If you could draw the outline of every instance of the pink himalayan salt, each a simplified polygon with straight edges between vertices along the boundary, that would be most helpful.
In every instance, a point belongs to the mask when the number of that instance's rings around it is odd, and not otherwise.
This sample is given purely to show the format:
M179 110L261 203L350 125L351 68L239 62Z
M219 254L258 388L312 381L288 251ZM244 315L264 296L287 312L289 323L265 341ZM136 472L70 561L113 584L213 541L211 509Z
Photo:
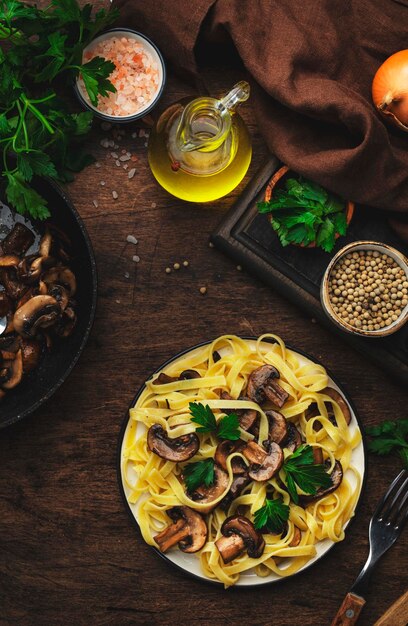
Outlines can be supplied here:
M115 64L115 69L110 76L109 79L117 89L116 93L111 93L106 97L98 96L98 110L113 116L127 116L135 114L146 107L155 97L159 88L159 69L150 52L139 42L129 37L112 36L108 39L98 42L92 47L87 49L83 56L83 62L89 62L93 57L99 56L111 61ZM79 79L81 90L86 100L90 103L83 81Z

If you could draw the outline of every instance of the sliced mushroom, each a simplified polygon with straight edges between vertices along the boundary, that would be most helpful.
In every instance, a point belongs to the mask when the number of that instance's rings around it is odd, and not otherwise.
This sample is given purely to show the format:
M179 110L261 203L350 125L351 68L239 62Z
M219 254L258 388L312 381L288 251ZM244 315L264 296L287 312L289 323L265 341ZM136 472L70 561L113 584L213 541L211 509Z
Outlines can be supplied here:
M324 459L323 458L323 453L321 448L317 447L313 447L313 452L314 464L323 464Z
M221 359L221 356L218 351L214 351L212 355L213 359L213 362L216 363Z
M16 353L20 346L20 337L15 333L13 332L6 335L5 334L0 337L0 350L3 350Z
M7 381L2 383L2 387L7 390L11 389L17 386L20 382L22 378L23 374L23 369L22 352L20 349L16 354L14 359L9 366L9 376Z
M248 473L251 478L257 482L261 482L269 480L278 472L282 465L284 460L283 452L281 448L277 443L268 441L266 451L254 442L249 442L243 452L244 456L252 463Z
M23 255L29 248L33 244L35 237L31 230L21 223L17 223L10 232L3 240L1 243L1 248L4 254L8 254Z
M254 424L258 416L257 411L252 409L224 409L225 413L228 414L233 412L238 415L240 427L244 430L248 431ZM227 391L222 391L220 397L221 399L226 400L234 400ZM248 401L249 398L241 396L237 399L240 401Z
M321 393L330 397L337 402L342 412L348 426L351 420L351 413L348 404L340 393L335 388L327 387L320 392ZM305 413L306 419L308 420L320 415L317 403L310 404ZM331 403L329 406L326 406L329 419L334 425L337 425ZM320 423L316 422L314 425L314 430L319 431L322 427Z
M254 370L249 377L247 389L247 397L261 405L268 399L274 404L280 408L284 405L290 395L274 380L280 378L279 371L271 365L263 365Z
M27 286L21 283L18 278L16 270L13 266L8 268L0 268L0 282L4 287L7 294L12 300L16 300L20 299L27 290Z
M297 547L300 543L302 535L300 529L296 526L294 526L294 533L291 541L289 544L290 547Z
M18 301L16 305L16 310L25 304L29 300L36 295L38 295L35 287L31 287L27 289L23 295Z
M341 462L336 460L332 471L330 477L332 482L331 486L325 489L321 488L317 490L316 494L312 495L303 495L299 498L301 506L305 507L310 504L315 502L336 490L342 482L343 475L343 471L342 467ZM326 466L328 463L326 461Z
M182 371L179 377L179 380L188 380L192 379L201 378L200 374L197 371L190 369Z
M302 437L299 431L293 423L289 422L288 421L287 426L288 434L282 445L283 447L288 449L293 452L302 444Z
M191 493L191 498L201 504L207 504L208 506L199 510L203 513L209 513L217 504L213 502L218 499L226 490L228 486L229 478L228 474L220 467L215 462L214 467L214 480L213 484L207 487L203 485L196 489L192 495Z
M13 267L14 268L18 267L20 260L18 256L12 255L3 255L5 256L0 256L0 267L3 268L9 268Z
M76 280L75 276L72 271L68 268L64 266L58 266L50 269L42 275L42 281L48 285L53 284L60 284L64 286L67 290L71 298L75 294L76 290Z
M50 256L52 243L53 243L52 236L48 228L47 228L45 232L40 241L39 249L39 253L41 257L46 257Z
M224 440L217 445L214 457L215 462L225 471L227 471L227 459L233 453L242 451L246 444L240 440L236 441ZM246 464L240 457L236 457L232 460L231 467L234 474L242 474L246 472Z
M60 317L56 322L53 328L56 335L60 337L68 337L72 332L76 324L77 319L76 314L74 310L71 306L67 306Z
M170 438L164 428L159 424L154 424L149 429L147 437L147 443L150 450L162 458L174 462L179 462L188 460L196 454L199 448L200 444L198 436L194 433L184 435L174 438Z
M23 373L25 374L36 368L39 362L41 355L42 350L39 342L35 340L23 338L21 340L21 345L23 365Z
M238 497L242 493L245 488L251 481L251 479L246 471L245 474L235 475L229 491L223 499L220 504L222 509L226 510L228 509L232 501Z
M250 558L259 558L263 553L265 546L265 542L261 533L255 529L254 525L250 520L243 516L238 515L227 518L223 523L221 527L222 536L215 543L225 564L229 563L240 556L246 550Z
M199 513L186 506L175 506L167 510L167 514L173 522L173 523L154 537L155 541L159 547L160 551L164 553L177 544L180 549L186 553L194 553L201 549L204 545L207 539L208 531L206 523Z
M21 335L27 337L31 337L35 336L39 328L44 328L52 326L61 314L61 310L56 300L50 296L46 295L40 295L32 298L16 311L13 319L15 331Z
M288 435L288 431L287 422L285 418L280 412L272 411L266 411L265 413L268 419L269 424L269 428L268 437L271 441L281 444Z

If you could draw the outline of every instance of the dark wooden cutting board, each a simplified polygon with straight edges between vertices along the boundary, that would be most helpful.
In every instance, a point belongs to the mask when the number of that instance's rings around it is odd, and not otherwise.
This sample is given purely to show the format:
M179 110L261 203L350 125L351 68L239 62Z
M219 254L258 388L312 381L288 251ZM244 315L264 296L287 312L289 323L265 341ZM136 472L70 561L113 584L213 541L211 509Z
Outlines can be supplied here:
M270 157L248 184L243 193L225 217L212 236L213 243L253 273L333 331L401 383L408 384L408 324L397 332L385 338L364 338L356 337L337 328L325 314L320 303L320 283L325 270L332 256L344 245L357 240L368 240L386 243L397 248L408 257L408 249L391 229L384 213L376 209L358 206L346 236L339 239L331 255L316 249L306 249L290 245L283 249L266 216L258 213L256 203L262 199L268 181L281 164L275 157Z

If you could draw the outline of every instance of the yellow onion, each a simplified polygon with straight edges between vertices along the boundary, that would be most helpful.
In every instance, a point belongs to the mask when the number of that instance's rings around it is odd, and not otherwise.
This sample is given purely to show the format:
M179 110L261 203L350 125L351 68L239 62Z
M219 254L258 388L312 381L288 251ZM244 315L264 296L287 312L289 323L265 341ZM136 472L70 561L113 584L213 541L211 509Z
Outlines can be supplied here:
M385 117L390 122L408 133L408 49L397 52L389 57L380 67L374 77L372 85L372 96L374 104L379 113Z

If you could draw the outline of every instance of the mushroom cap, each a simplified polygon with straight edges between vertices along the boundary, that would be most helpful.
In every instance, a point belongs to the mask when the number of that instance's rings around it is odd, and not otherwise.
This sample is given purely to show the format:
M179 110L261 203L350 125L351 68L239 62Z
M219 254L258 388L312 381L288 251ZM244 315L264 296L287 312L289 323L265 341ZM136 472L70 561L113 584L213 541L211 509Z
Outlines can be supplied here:
M225 471L227 471L227 458L233 453L241 451L246 444L241 440L233 441L225 440L220 442L217 446L214 457L215 462ZM246 466L243 460L237 457L232 460L231 468L234 474L242 474L246 472Z
M230 537L233 535L239 535L243 540L249 556L252 558L259 558L263 553L265 546L265 542L262 534L260 531L256 530L252 522L247 518L240 515L227 517L221 527L221 533L225 536Z
M350 409L346 401L342 395L335 389L330 387L327 387L320 392L321 393L327 395L333 399L339 406L342 412L346 422L349 426L351 419L351 414Z
M42 352L42 348L39 342L33 339L22 338L20 343L22 352L23 368L24 374L27 373L37 367Z
M310 504L315 502L336 490L342 482L343 474L343 470L340 461L336 460L332 471L330 477L332 482L331 486L325 489L321 488L317 490L316 494L310 495L303 495L299 498L301 506L305 507Z
M228 492L221 502L220 505L223 510L227 510L229 507L232 501L240 495L248 484L252 481L251 480L247 472L243 474L235 475L230 488Z
M257 444L250 442L251 445L250 456L248 456L248 450L244 449L243 453L252 463L248 473L252 479L258 482L263 482L271 479L280 469L284 460L284 455L281 447L275 442L268 441L266 451ZM256 446L265 454L257 454L258 459L254 462L252 452L253 447Z
M196 552L203 547L207 539L208 531L207 526L202 516L197 512L186 506L174 506L166 511L173 523L157 534L154 538L161 551L165 552L176 544L183 552L190 553Z
M76 279L74 274L68 267L64 266L55 266L50 269L42 275L42 281L48 285L57 283L64 286L67 290L71 298L75 294L76 290Z
M13 322L15 331L21 335L27 337L31 337L35 336L39 328L45 328L51 325L57 320L61 313L61 309L55 298L47 295L39 295L33 297L20 307L14 314Z
M174 438L170 438L164 428L159 424L154 424L149 428L147 436L147 445L152 452L164 459L175 462L186 461L195 455L199 449L200 443L198 436L194 433L187 434Z
M224 409L225 413L229 414L233 412L238 415L240 428L247 431L251 429L255 422L258 416L258 412L254 409ZM226 391L222 391L219 398L226 400L233 400L232 396ZM251 399L245 396L241 396L237 399L240 401L248 401Z
M187 369L182 372L179 376L179 380L188 380L192 379L201 378L200 374L195 370L191 369Z

